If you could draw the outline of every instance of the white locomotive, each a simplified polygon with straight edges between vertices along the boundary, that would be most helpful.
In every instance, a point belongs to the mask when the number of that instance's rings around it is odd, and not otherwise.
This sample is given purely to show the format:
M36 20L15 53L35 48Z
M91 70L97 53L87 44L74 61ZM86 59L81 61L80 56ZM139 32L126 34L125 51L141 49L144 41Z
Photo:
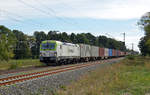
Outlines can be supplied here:
M80 48L78 44L67 43L58 41L50 40L46 40L48 41L43 41L40 47L40 61L45 62L47 65L51 63L61 63L59 62L65 63L71 61L78 61L80 57Z

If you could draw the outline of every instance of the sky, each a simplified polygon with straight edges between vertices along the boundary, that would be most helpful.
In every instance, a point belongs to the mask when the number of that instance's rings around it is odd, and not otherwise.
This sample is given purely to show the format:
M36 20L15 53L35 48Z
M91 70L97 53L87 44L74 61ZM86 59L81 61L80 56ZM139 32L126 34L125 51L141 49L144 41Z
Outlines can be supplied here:
M117 40L123 41L123 34L125 31L126 35L126 46L131 49L132 47L131 43L134 43L134 50L139 51L138 46L137 46L139 42L140 38L144 36L144 31L143 31L138 27L137 23L142 15L146 13L146 12L150 12L150 0L1 0L0 7L0 25L4 25L12 30L15 29L19 30L29 35L33 35L34 31L45 31L46 33L51 30L57 30L61 32L74 33L88 33L88 32L96 36L103 35L114 38Z

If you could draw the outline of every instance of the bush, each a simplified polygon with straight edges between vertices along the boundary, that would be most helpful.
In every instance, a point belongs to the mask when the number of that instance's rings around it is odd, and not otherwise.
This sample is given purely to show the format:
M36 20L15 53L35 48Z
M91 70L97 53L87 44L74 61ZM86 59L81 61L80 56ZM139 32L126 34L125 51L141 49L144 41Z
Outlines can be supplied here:
M135 56L133 55L129 55L128 54L127 59L131 60L135 60Z
M144 57L140 56L132 55L130 55L126 57L126 60L124 60L124 63L129 66L144 66L145 65L145 61L146 61Z
M19 67L17 63L12 63L9 68L10 69L17 69Z

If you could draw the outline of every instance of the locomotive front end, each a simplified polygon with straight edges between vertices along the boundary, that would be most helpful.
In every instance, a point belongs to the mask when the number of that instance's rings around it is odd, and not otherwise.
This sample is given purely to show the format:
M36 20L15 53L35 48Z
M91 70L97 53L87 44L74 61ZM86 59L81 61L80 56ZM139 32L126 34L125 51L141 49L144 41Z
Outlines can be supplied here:
M57 45L56 41L46 40L48 41L43 41L40 46L40 60L41 62L50 63L56 63L57 61Z

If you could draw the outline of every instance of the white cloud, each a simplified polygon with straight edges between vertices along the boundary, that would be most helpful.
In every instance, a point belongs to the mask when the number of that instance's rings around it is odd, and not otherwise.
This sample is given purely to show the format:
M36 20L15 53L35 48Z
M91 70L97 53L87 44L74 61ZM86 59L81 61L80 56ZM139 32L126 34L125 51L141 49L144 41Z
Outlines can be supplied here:
M125 1L119 0L78 0L37 0L22 0L25 2L32 5L33 6L45 11L48 12L49 16L47 15L49 17L54 16L54 18L57 14L57 16L72 17L85 18L85 17L89 18L102 19L129 19L138 18L146 12L150 11L150 0L123 0ZM19 0L2 0L0 4L0 9L10 11L8 12L16 13L16 14L24 16L26 19L26 17L30 18L37 17L42 17L45 15L46 17L46 15L27 6L19 2ZM45 6L41 5L44 4L45 4ZM40 2L42 3L39 3Z
M145 13L150 11L150 0L20 0L25 2L41 10L43 10L42 13L30 7L23 4L17 0L1 0L0 7L0 19L1 21L4 20L8 21L9 17L10 15L10 17L19 19L19 20L32 19L46 18L57 17L63 17L80 18L84 18L103 19L121 19L125 20L130 19L138 19ZM133 28L134 30L130 30L133 32L121 31L123 32L127 32L128 38L125 40L129 43L135 42L135 44L138 44L139 39L144 35L138 31L140 30L135 30L138 27L134 27L136 25L134 24L133 24ZM89 30L90 31L80 30L75 29L77 30L68 30L67 33L86 33L91 31ZM117 34L113 33L113 36L121 40L123 39L119 33L118 37ZM16 16L19 15L24 18L22 19L20 19ZM139 47L135 46L136 50L138 50L138 48ZM5 12L2 10L5 10L9 12ZM96 33L93 35L97 35ZM94 33L93 31L92 35ZM129 46L131 46L130 43ZM137 35L134 34L136 33Z

